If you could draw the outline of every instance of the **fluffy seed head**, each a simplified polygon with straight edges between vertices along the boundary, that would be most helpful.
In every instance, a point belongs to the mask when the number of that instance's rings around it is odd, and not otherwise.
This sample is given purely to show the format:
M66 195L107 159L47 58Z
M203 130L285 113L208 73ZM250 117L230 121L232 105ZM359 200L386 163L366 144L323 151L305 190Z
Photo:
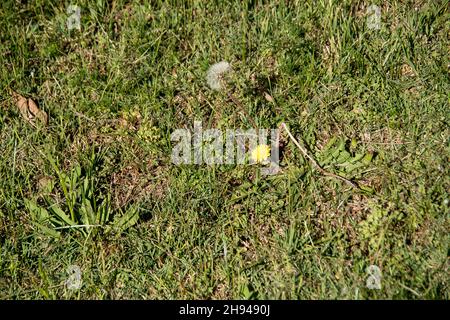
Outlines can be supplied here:
M206 79L208 84L211 89L215 90L219 90L222 88L221 81L223 74L227 72L231 69L231 67L229 63L225 61L222 61L215 64L214 64L208 69Z

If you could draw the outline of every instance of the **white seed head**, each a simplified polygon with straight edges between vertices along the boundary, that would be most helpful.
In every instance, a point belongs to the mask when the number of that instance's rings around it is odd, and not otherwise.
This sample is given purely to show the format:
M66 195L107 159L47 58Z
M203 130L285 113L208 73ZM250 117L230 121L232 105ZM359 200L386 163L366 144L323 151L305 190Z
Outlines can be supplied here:
M227 72L231 69L231 67L229 63L225 61L222 61L215 64L214 64L208 69L206 79L208 84L211 89L215 90L219 90L222 88L221 81L222 75Z

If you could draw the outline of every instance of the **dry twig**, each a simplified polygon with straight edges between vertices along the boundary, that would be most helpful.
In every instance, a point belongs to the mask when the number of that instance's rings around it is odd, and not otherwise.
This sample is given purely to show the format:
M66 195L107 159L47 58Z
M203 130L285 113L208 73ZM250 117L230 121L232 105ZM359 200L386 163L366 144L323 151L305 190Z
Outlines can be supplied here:
M298 148L301 152L305 158L307 158L320 173L326 176L329 176L339 180L343 181L354 188L360 190L360 187L355 183L348 179L336 174L327 171L321 167L313 157L309 155L307 151L295 138L291 133L284 122L279 126L284 129L290 138L293 142Z

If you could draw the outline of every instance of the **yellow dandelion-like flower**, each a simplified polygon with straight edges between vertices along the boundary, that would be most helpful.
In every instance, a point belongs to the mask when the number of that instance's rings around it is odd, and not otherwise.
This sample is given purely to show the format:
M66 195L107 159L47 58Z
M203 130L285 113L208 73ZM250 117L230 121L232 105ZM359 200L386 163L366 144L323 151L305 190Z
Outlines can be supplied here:
M261 163L268 159L270 156L270 148L268 145L260 144L262 145L258 145L251 153L251 158L254 162L259 163Z

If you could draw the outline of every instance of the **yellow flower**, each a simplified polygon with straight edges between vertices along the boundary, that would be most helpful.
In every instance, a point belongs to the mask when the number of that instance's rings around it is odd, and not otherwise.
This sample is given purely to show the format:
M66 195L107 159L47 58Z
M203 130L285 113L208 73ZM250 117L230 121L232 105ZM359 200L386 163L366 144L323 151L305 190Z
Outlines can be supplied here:
M260 144L262 145L258 145L251 153L251 159L257 163L261 163L263 162L270 157L270 148L268 145Z

